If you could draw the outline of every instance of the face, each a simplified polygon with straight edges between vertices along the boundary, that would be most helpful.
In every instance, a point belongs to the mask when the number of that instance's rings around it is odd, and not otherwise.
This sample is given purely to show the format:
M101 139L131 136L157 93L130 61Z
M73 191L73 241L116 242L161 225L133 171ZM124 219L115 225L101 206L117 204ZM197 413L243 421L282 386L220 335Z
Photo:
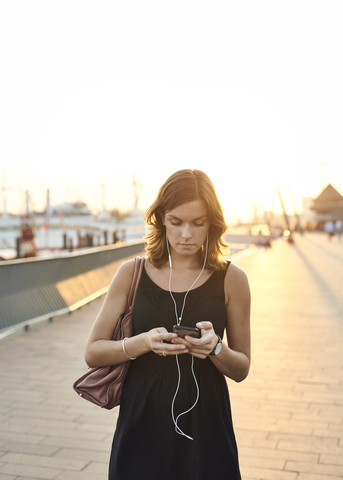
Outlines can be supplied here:
M177 254L186 255L191 255L197 253L206 240L206 238L209 226L209 221L206 207L201 200L197 200L185 203L165 213L163 222L166 228L167 235L171 249Z

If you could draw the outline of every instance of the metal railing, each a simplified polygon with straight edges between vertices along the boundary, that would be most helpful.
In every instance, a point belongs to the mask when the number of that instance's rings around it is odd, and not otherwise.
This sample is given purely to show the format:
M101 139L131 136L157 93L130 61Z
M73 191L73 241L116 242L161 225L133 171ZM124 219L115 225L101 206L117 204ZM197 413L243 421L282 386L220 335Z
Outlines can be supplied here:
M45 319L50 319L57 315L69 312L90 300L105 293L116 269L123 260L143 253L144 244L141 240L123 245L113 245L89 249L82 252L71 253L56 257L20 259L0 263L0 334L9 329L20 326L25 327L35 322Z

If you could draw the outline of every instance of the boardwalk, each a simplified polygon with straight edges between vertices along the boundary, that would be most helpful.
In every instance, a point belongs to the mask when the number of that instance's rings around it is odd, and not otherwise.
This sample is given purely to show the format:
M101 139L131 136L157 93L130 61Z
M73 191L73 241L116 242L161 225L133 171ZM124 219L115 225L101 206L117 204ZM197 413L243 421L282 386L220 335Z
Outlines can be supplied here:
M269 251L261 249L247 255L238 255L234 261L248 273L252 292L252 345L253 361L249 377L239 385L229 381L243 480L343 480L343 243L334 238L330 243L324 235L308 234L303 237L297 236L295 246L278 240ZM104 411L78 398L71 388L72 381L84 370L83 349L88 332L101 301L97 300L84 308L24 336L10 339L0 345L0 480L25 480L46 479L69 480L106 480L107 465L117 411Z

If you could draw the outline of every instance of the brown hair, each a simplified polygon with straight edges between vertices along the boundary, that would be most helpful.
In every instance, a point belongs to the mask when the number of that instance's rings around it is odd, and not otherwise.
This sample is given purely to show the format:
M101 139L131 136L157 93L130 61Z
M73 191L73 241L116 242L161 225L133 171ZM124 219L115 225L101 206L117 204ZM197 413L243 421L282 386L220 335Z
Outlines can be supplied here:
M222 236L227 229L222 209L212 182L207 174L199 170L185 169L176 172L169 177L161 187L155 200L151 206L145 211L145 220L149 228L146 238L146 256L155 267L159 268L167 261L168 257L167 247L165 237L165 227L163 223L163 215L182 204L196 200L202 200L206 207L209 220L208 243L208 252L206 268L212 270L225 268L225 261L224 254L228 247L227 243L223 240Z

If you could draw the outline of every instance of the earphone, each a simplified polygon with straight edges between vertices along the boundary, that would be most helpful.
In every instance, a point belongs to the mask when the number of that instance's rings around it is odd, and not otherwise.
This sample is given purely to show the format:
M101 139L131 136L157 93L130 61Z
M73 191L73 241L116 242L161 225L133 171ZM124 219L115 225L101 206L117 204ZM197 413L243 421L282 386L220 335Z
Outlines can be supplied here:
M175 432L193 441L193 438L182 431L178 425L178 421L180 417L188 413L195 407L198 402L200 394L199 387L194 370L194 358L192 355L191 371L193 376L197 391L196 398L192 406L187 410L179 414L175 420L174 411L174 406L177 395L179 390L181 379L181 372L178 357L176 354L176 361L178 372L178 381L175 393L172 401L171 408L171 413L173 422L175 426ZM180 325L181 323L186 301L187 296L189 292L196 283L204 271L207 259L208 251L208 232L206 239L206 248L204 260L202 268L199 274L194 281L187 291L184 297L182 308L179 317L177 311L177 305L174 297L171 290L172 268L172 262L167 234L166 231L166 239L168 254L170 270L169 279L169 292L174 304L175 313L177 324Z

